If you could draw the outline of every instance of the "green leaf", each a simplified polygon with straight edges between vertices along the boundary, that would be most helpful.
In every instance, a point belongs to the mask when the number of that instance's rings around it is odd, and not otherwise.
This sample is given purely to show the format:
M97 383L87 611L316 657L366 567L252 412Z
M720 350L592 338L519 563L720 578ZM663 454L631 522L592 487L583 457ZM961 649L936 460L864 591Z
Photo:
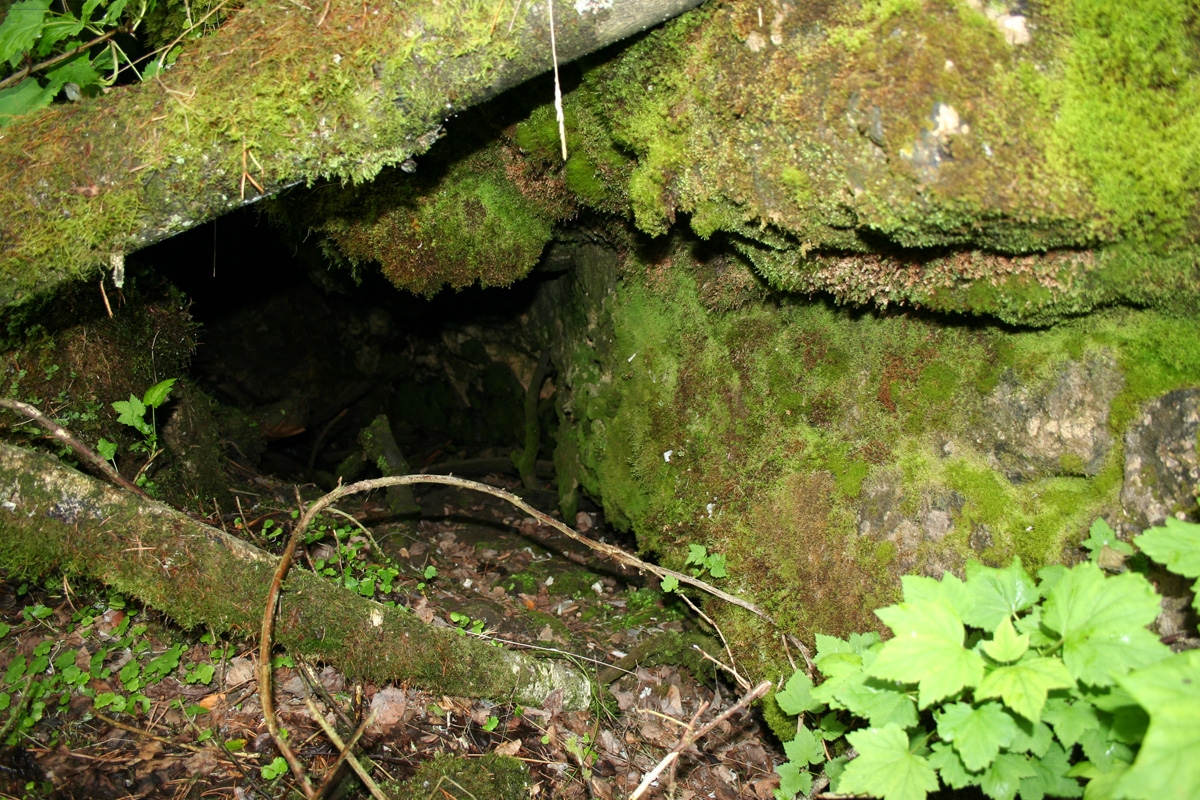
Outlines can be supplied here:
M1165 527L1155 527L1134 538L1134 543L1150 558L1166 566L1171 572L1188 577L1200 577L1200 525L1182 521L1170 517L1165 520ZM1200 611L1200 580L1193 587L1193 606Z
M1033 723L1020 717L1014 717L1018 731L1011 745L1007 748L1009 752L1018 753L1029 753L1038 758L1043 757L1050 747L1054 740L1054 735L1049 726L1042 722Z
M978 654L964 647L965 630L959 616L946 605L925 600L880 608L875 614L893 629L896 637L885 643L868 673L875 676L919 685L919 704L922 709L939 700L955 694L964 688L976 686L982 677L984 660Z
M1061 660L1056 657L1045 658L1035 657L1015 664L997 667L983 678L976 692L976 699L999 697L1010 709L1033 722L1039 721L1050 690L1074 686L1074 681Z
M268 764L261 767L261 775L266 780L272 781L287 773L288 769L287 763L282 756L277 756L273 761Z
M903 589L904 601L908 603L919 601L939 602L954 610L961 619L965 619L971 612L975 602L974 598L963 582L952 573L946 572L940 581L929 577L910 575L902 576L901 581Z
M689 554L685 564L692 565L704 566L707 553L706 547L694 543L689 545Z
M950 744L943 742L936 742L932 748L933 752L929 759L929 764L939 771L942 782L955 789L962 789L968 786L978 785L981 779L981 775L973 774L967 770L959 755Z
M679 581L674 575L667 575L661 579L661 590L665 593L675 592L679 585Z
M986 655L1000 663L1009 663L1017 660L1028 651L1030 638L1029 634L1017 634L1010 618L1006 616L994 629L995 633L991 641L984 641L981 646Z
M970 560L966 567L966 588L973 600L970 610L961 616L966 624L992 632L1004 620L1033 605L1038 599L1036 584L1023 568L1020 558L1016 557L1011 564L1003 569L995 569Z
M0 129L11 124L16 117L49 105L53 98L47 94L36 80L30 77L23 80L15 86L0 90Z
M1072 702L1059 698L1053 698L1048 701L1042 714L1045 721L1053 727L1056 736L1064 746L1070 747L1079 742L1086 732L1100 727L1100 723L1094 707L1084 699Z
M726 558L724 554L712 554L707 558L705 562L710 574L714 578L722 578L727 577L727 571Z
M1069 753L1056 743L1052 743L1045 754L1040 758L1031 762L1034 771L1034 775L1023 778L1020 783L1019 793L1022 800L1042 800L1046 797L1067 798L1080 797L1083 793L1083 787L1067 774L1070 767Z
M1112 529L1104 519L1100 518L1095 521L1089 531L1090 535L1088 539L1082 542L1081 546L1089 551L1091 560L1103 568L1117 571L1122 567L1126 557L1133 554L1133 548L1127 543L1120 540Z
M889 800L924 800L928 792L936 790L938 786L936 774L926 758L910 753L908 738L903 729L894 724L879 728L865 729L848 734L847 739L860 755L848 763L839 783L838 792L846 794L865 794Z
M118 412L118 422L136 429L144 435L149 436L152 432L150 427L144 420L146 408L140 399L132 395L128 401L119 401L112 403L112 408Z
M1106 578L1097 565L1085 562L1070 569L1047 596L1041 623L1061 635L1063 642L1063 660L1071 675L1077 680L1098 686L1112 685L1115 678L1133 669L1150 665L1165 658L1171 652L1145 627L1155 620L1160 610L1160 600L1150 583L1140 574L1128 573Z
M1200 670L1200 651L1192 650L1172 657L1151 667L1141 669L1121 678L1119 682L1150 715L1150 723L1140 750L1132 767L1119 781L1118 790L1125 797L1137 800L1183 800L1200 796Z
M149 388L145 393L142 401L146 407L153 408L158 408L166 401L176 381L175 377L160 382Z
M99 455L106 460L112 460L115 456L118 448L117 444L101 437L98 442L96 448Z
M108 27L114 26L120 22L120 19L128 0L113 0L108 4L106 14L100 22L101 25Z
M801 766L821 764L826 760L824 749L820 741L812 731L804 727L800 727L796 735L791 741L784 743L784 751L790 761Z
M807 795L811 791L813 780L811 773L790 762L785 762L775 767L775 771L780 777L780 785L774 794L776 800L791 800L799 794Z
M937 717L937 732L942 739L953 744L967 769L972 772L977 772L985 768L995 760L1001 748L1009 747L1018 730L1013 719L1003 711L998 703L987 703L977 708L962 702L947 706Z
M834 693L835 699L856 716L867 719L872 727L880 727L893 723L905 729L917 725L918 717L915 701L904 689L903 684L871 677L860 671L856 677L841 684Z
M41 34L45 17L52 0L22 0L11 5L7 14L0 25L0 62L7 62L14 68L22 57L31 50Z
M1036 771L1028 759L1022 755L1005 753L999 755L982 776L980 785L985 793L994 800L1012 800L1019 789L1022 780L1036 775Z
M0 639L6 637L11 630L11 626L4 622L0 621Z
M81 87L96 85L101 79L100 73L96 71L86 54L82 54L59 65L47 73L48 82L46 90L56 96L63 86L68 82L76 84Z
M803 671L797 670L788 681L783 690L775 694L775 699L780 708L787 714L794 716L805 712L821 710L825 705L812 697L813 682Z

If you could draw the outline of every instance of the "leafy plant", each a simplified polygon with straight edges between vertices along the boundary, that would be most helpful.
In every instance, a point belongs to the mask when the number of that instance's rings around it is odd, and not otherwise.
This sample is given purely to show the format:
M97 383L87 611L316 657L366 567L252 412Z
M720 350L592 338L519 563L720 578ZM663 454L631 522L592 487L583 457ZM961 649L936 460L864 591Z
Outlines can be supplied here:
M1152 584L1136 571L1108 577L1095 563L1046 567L1034 582L1018 559L1002 570L968 563L965 581L947 573L942 580L913 576L903 577L903 601L875 612L895 635L885 642L874 632L842 639L818 635L814 664L823 679L818 685L803 670L794 674L775 698L783 712L798 716L798 735L784 746L789 760L776 769L782 780L775 797L785 800L813 791L815 775L822 770L832 793L864 795L892 800L921 800L941 786L959 790L973 785L994 800L1084 797L1090 800L1200 797L1200 651L1173 655L1148 628L1161 610ZM1146 555L1189 577L1200 577L1200 526L1169 519L1165 528L1152 529L1133 540ZM1125 553L1106 524L1092 527L1091 551Z
M155 0L85 0L81 5L57 4L62 10L52 9L52 0L20 0L11 5L0 27L0 61L7 62L11 71L0 83L0 127L9 124L14 117L49 105L62 91L71 100L94 94L113 84L123 69L138 71L133 61L119 43L118 35L132 35L155 6ZM175 47L157 54L141 75L149 77L175 61L181 49Z
M693 543L689 547L689 554L684 566L693 566L692 572L693 576L698 578L707 571L713 578L722 578L727 577L726 564L726 558L723 554L709 553L705 546ZM677 590L679 586L678 579L673 576L669 575L662 579L661 588L663 592L672 592Z
M132 446L131 450L136 453L147 453L148 457L136 476L135 483L145 487L148 483L146 474L149 467L161 452L158 446L158 440L155 410L162 406L168 398L177 379L172 378L160 382L150 387L140 399L131 393L129 401L119 401L112 403L112 408L118 412L117 422L132 428L142 435L143 439ZM97 445L97 451L105 460L114 461L118 447L117 444L101 438ZM146 411L150 411L150 421L146 420Z

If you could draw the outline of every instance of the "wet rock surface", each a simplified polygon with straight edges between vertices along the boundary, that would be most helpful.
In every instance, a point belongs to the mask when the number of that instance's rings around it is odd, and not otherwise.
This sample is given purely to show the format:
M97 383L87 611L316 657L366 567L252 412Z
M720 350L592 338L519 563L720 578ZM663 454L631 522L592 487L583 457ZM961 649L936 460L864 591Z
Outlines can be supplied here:
M1171 392L1148 403L1131 425L1125 436L1125 475L1121 493L1121 503L1136 525L1143 527L1160 523L1168 516L1196 514L1196 496L1200 482L1200 460L1197 455L1197 434L1200 429L1200 389L1184 389Z

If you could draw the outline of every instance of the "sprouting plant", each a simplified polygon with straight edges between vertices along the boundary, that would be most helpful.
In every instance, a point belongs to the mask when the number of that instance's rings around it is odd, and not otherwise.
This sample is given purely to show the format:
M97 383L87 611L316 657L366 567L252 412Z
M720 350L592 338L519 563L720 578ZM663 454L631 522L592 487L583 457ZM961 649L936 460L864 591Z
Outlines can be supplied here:
M689 547L689 554L684 566L693 566L692 572L693 576L698 578L707 571L713 578L722 578L727 577L726 558L723 554L709 553L705 546L693 543ZM663 592L672 592L678 590L679 582L674 576L668 575L662 579L661 588Z
M1160 613L1159 597L1145 576L1133 571L1108 576L1094 563L1045 567L1034 582L1017 559L1003 570L969 563L965 582L948 573L941 579L905 575L903 601L875 612L895 633L886 643L873 633L841 639L818 635L814 666L823 678L820 683L798 670L775 697L782 711L798 716L798 735L784 746L789 760L777 768L782 783L775 796L781 800L813 792L817 774L833 794L859 794L891 800L922 800L941 785L956 790L975 787L994 800L1084 797L1100 800L1135 800L1200 796L1200 743L1194 722L1200 715L1200 651L1173 654L1147 627ZM1171 520L1133 539L1144 555L1183 575L1200 578L1200 525ZM1092 526L1089 550L1122 552L1107 524Z
M129 401L119 401L112 403L113 409L118 412L117 422L135 429L142 435L143 439L132 446L131 451L149 454L148 458L138 472L134 482L143 487L146 481L146 471L161 451L158 447L158 436L155 410L165 404L177 379L172 378L160 382L150 387L140 399L131 393ZM101 438L97 445L97 451L105 460L114 461L118 447L116 443ZM146 420L146 411L150 411L150 421Z
M470 632L477 635L483 635L486 623L483 619L477 619L473 620L469 615L453 611L449 615L450 619L457 627L460 633Z

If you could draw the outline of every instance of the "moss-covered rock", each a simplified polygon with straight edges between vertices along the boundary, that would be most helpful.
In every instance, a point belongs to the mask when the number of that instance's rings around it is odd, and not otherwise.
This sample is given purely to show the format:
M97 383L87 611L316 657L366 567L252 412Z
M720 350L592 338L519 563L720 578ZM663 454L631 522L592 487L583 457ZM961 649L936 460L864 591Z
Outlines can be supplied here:
M1097 515L1122 523L1123 436L1144 404L1170 390L1200 385L1199 323L1155 311L1113 310L1043 330L1020 330L908 313L865 313L779 296L730 308L705 287L714 267L697 259L694 244L679 236L651 262L631 254L615 269L589 258L564 282L572 287L561 339L559 462L567 489L573 480L603 502L608 519L636 531L641 548L682 569L691 543L727 555L730 578L720 584L768 608L786 630L840 634L878 626L871 611L893 599L901 572L934 574L961 569L968 557L999 565L1019 556L1031 569L1066 557ZM779 637L740 609L713 610L744 668L767 671L779 667Z

